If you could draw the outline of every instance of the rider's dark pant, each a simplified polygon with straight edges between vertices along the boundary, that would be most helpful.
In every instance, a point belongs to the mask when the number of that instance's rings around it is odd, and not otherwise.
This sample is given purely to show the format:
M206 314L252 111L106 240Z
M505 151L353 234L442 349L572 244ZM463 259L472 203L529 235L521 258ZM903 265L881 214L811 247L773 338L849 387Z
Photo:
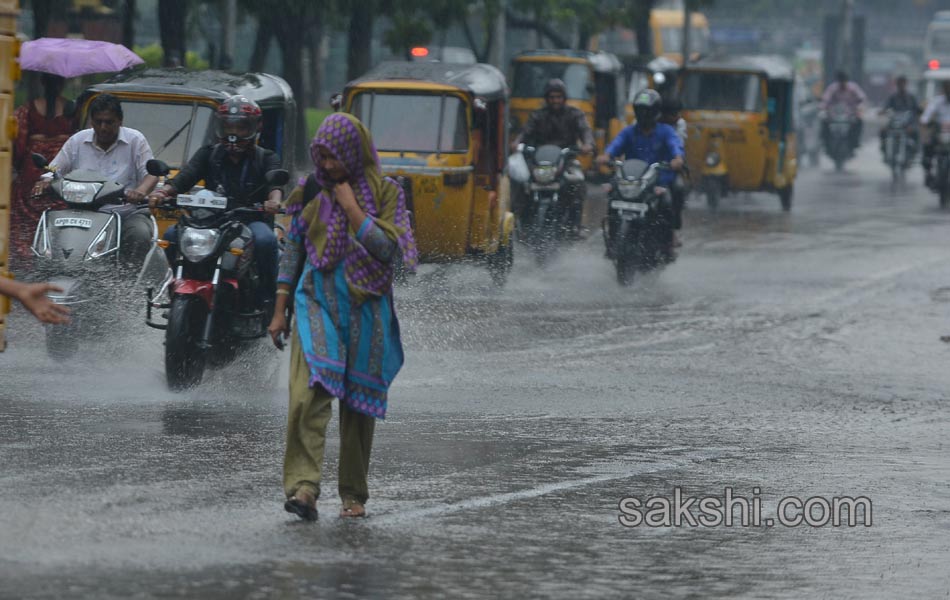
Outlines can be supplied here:
M276 279L278 267L278 243L272 228L269 224L259 221L254 221L247 224L254 238L254 256L257 272L260 278L260 286L258 290L258 301L273 300L276 288ZM177 253L178 235L177 226L170 226L162 238L172 243L165 251L169 264L173 266Z

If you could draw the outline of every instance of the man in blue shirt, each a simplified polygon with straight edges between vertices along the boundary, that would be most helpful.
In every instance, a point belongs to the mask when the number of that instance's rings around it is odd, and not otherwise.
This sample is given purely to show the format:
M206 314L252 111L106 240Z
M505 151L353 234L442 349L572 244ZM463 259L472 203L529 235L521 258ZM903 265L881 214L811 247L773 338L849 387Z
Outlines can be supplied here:
M676 175L674 171L680 171L684 162L684 149L682 141L673 127L658 122L661 108L661 96L656 90L646 89L636 94L633 104L636 119L636 123L623 129L605 150L605 153L597 158L598 164L606 164L612 159L622 157L627 160L632 159L639 159L651 164L657 162L668 162L673 170L660 172L658 180L657 195L669 197L668 189L674 182ZM678 229L681 222L678 210L671 216L674 229ZM674 232L673 244L678 245Z

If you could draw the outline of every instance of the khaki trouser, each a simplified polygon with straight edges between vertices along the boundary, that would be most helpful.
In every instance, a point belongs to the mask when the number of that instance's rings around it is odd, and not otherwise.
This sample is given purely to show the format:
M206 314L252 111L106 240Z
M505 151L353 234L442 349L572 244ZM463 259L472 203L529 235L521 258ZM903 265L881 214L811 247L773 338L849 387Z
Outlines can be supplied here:
M298 340L294 339L291 350L291 357L289 389L290 395L286 449L284 462L283 483L285 493L289 498L299 489L304 489L319 497L326 438L326 429L331 417L333 397L321 386L309 387L310 372ZM339 482L339 494L342 499L353 499L364 504L369 499L367 477L375 422L375 418L353 411L340 402L340 430L341 444L338 476Z

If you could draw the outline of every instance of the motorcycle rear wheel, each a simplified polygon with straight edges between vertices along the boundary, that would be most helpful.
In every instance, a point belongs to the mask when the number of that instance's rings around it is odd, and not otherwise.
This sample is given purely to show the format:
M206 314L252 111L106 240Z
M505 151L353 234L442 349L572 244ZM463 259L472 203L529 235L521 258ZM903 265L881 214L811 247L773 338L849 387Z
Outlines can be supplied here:
M171 303L165 339L165 368L167 385L171 391L181 391L198 385L202 380L205 367L205 353L198 347L207 314L207 305L199 298L191 296L176 296Z

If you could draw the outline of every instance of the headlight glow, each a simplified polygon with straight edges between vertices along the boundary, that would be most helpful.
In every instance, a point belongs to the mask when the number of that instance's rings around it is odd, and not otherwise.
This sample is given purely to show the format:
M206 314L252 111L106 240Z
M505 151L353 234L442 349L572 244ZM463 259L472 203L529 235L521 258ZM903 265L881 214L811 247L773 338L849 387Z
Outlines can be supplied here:
M637 181L623 181L619 183L618 187L621 197L628 200L638 197L642 191L643 187L641 182Z
M707 166L713 167L719 164L721 160L719 153L713 151L708 153L705 160Z
M221 234L219 231L211 229L199 229L190 227L185 229L180 238L180 249L184 257L191 262L199 262L209 256L214 249Z
M540 166L534 168L532 172L533 174L533 178L539 183L548 183L553 182L556 172L554 166Z
M92 203L97 193L102 187L102 183L77 182L68 180L63 182L62 187L62 195L65 202L79 204L88 204Z

